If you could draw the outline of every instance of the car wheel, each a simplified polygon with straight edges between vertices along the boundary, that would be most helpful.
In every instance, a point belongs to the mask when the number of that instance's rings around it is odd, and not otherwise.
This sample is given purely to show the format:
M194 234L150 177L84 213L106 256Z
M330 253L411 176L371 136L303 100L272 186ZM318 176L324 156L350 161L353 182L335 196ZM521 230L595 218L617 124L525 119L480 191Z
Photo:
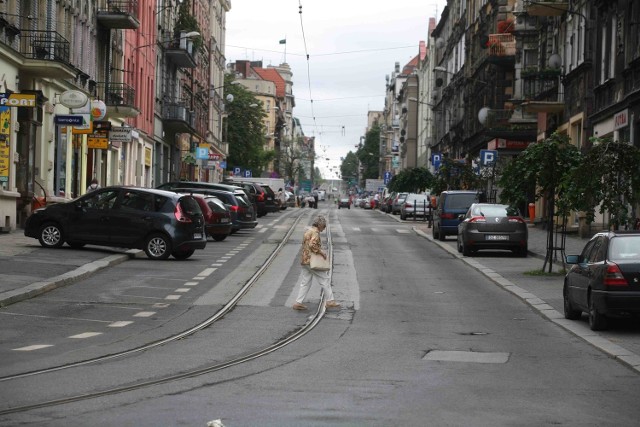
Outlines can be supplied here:
M464 256L471 256L473 252L471 250L463 241L462 244L462 252Z
M144 250L149 259L156 260L164 260L168 258L171 254L172 245L170 241L166 236L162 234L157 233L149 236L145 243Z
M183 260L187 259L192 256L195 251L195 249L189 249L191 250L179 251L173 252L172 255L175 259L179 260Z
M563 289L563 298L564 318L571 320L576 320L580 319L581 315L581 310L574 309L574 308L569 298L566 282Z
M437 227L434 225L432 229L432 234L434 239L438 239L439 237L439 232L437 231Z
M84 247L85 245L84 243L70 242L68 242L68 245L73 249L80 249Z
M400 214L401 221L402 219L403 221L406 220L406 215L404 215L401 211Z
M226 239L227 235L228 234L214 234L210 236L216 241L222 241Z
M443 231L439 229L438 232L438 240L443 241L445 241L446 240L446 236Z
M460 236L458 236L457 241L457 249L458 253L462 253L462 245L461 241Z
M350 206L347 208L350 209Z
M62 228L58 224L54 223L48 223L43 225L40 229L39 236L39 241L41 245L46 248L60 248L64 243L64 237Z
M607 329L607 320L606 316L598 312L593 301L591 294L589 296L589 313L588 311L589 323L590 329L594 331L598 331Z
M338 209L341 209L340 205L339 207L338 205Z

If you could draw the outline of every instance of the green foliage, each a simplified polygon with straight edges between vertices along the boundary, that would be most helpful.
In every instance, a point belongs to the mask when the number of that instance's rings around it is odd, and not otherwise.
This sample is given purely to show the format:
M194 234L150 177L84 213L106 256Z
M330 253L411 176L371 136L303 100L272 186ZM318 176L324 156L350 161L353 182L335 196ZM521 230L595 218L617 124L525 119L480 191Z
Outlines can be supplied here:
M261 103L254 95L239 84L231 85L233 77L225 75L225 98L229 93L234 97L232 102L226 101L225 108L228 114L225 120L226 139L229 144L229 156L227 161L229 168L237 166L246 169L251 169L254 176L259 176L266 168L269 162L275 158L275 151L264 149L264 136L265 132L263 121L265 114L262 108L249 106L255 103L261 107Z
M640 149L624 142L615 142L610 139L592 138L593 147L584 156L580 166L572 172L568 194L569 203L575 210L585 211L588 224L595 220L595 210L598 205L600 214L607 212L612 216L609 227L618 228L633 219L630 215L630 207L640 203Z
M425 167L419 167L415 168L409 168L401 171L391 179L388 185L389 191L400 192L415 192L419 193L431 188L434 181L434 178L430 171Z
M436 195L446 190L484 189L484 178L476 174L470 162L452 159L448 157L443 156L440 167L434 178L431 190L432 194Z
M356 154L357 158L360 160L363 170L361 178L364 179L378 179L379 175L379 165L380 157L379 159L380 131L381 133L380 126L376 124L367 132L363 146L359 148Z
M499 185L502 189L500 200L506 204L517 205L527 201L527 195L532 192L537 199L543 196L555 198L558 194L557 205L560 211L566 213L571 209L567 196L572 186L571 175L574 169L580 164L581 155L578 149L570 143L568 136L555 133L543 141L529 145L523 152L505 167L499 180Z
M178 18L175 25L175 38L179 37L181 32L187 32L196 31L201 33L197 20L191 13L191 0L184 0L180 5L178 13ZM202 36L192 37L194 52L197 52L203 44Z
M355 153L351 151L349 151L342 162L340 166L340 173L343 179L353 179L355 180L358 174L358 159Z

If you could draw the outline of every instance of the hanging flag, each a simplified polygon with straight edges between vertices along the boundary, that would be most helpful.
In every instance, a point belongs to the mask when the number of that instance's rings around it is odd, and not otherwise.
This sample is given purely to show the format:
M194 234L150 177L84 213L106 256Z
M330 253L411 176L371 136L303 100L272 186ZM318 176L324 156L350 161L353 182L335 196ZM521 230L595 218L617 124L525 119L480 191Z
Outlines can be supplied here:
M286 44L286 39L283 39L279 41L279 44Z

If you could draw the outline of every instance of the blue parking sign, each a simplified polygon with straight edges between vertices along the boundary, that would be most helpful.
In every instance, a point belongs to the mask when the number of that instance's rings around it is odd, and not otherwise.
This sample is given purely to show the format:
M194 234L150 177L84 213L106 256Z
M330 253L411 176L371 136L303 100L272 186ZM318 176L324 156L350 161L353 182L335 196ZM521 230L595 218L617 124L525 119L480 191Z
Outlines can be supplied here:
M439 153L433 153L431 157L431 162L435 169L437 169L440 167L442 159L442 155Z
M247 169L247 170L244 171L244 177L247 178L251 178L252 176L252 171Z
M480 164L483 166L488 166L493 164L497 161L498 155L498 151L496 150L480 150Z
M241 174L241 168L239 167L234 167L233 170L233 175L236 176L240 176Z

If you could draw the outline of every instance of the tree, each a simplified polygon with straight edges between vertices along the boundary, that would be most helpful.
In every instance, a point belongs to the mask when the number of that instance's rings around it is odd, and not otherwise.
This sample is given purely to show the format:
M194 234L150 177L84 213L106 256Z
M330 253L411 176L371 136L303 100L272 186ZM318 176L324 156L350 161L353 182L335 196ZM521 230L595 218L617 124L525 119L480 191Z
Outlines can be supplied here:
M607 227L615 229L629 224L631 220L636 220L630 216L630 206L637 206L640 201L640 150L636 147L624 142L613 141L609 138L592 138L593 147L585 154L580 165L573 171L567 193L568 203L573 209L586 212L586 218L588 225L595 220L595 210L598 205L600 214L608 212L611 216Z
M432 193L436 195L446 190L471 189L484 189L485 185L483 179L474 171L470 161L464 160L458 160L443 156L440 166L433 180L431 189Z
M419 193L427 189L430 189L433 184L434 178L430 171L424 167L418 167L416 168L409 168L401 171L391 179L388 185L389 191L398 192L415 192Z
M305 156L301 149L299 148L300 144L295 145L285 141L281 150L281 166L284 172L284 176L291 181L292 180L297 180L300 175L304 174L304 168L301 161Z
M546 197L548 209L546 215L548 236L547 241L547 251L543 268L549 263L549 272L551 272L554 248L553 239L553 218L556 214L556 197L558 197L559 213L566 215L571 207L566 196L571 185L570 178L574 170L580 163L581 155L577 147L571 144L567 135L555 133L543 141L529 145L521 154L505 167L499 180L499 184L502 189L500 197L501 201L515 206L526 201L530 189L534 189L535 198Z
M257 108L262 104L255 96L241 85L231 85L233 77L228 75L225 79L225 94L234 96L232 101L227 100L225 108L227 112L225 127L226 139L229 144L229 156L227 162L230 167L239 167L251 170L254 176L259 176L267 167L269 163L275 156L275 151L264 149L264 137L265 131L262 119L266 116L262 108ZM257 107L251 107L253 103Z
M379 174L380 126L376 124L366 133L364 143L357 151L356 155L362 166L362 179L379 179Z
M349 151L343 160L340 166L340 173L344 181L345 180L356 180L358 173L358 159L355 153L351 151Z

